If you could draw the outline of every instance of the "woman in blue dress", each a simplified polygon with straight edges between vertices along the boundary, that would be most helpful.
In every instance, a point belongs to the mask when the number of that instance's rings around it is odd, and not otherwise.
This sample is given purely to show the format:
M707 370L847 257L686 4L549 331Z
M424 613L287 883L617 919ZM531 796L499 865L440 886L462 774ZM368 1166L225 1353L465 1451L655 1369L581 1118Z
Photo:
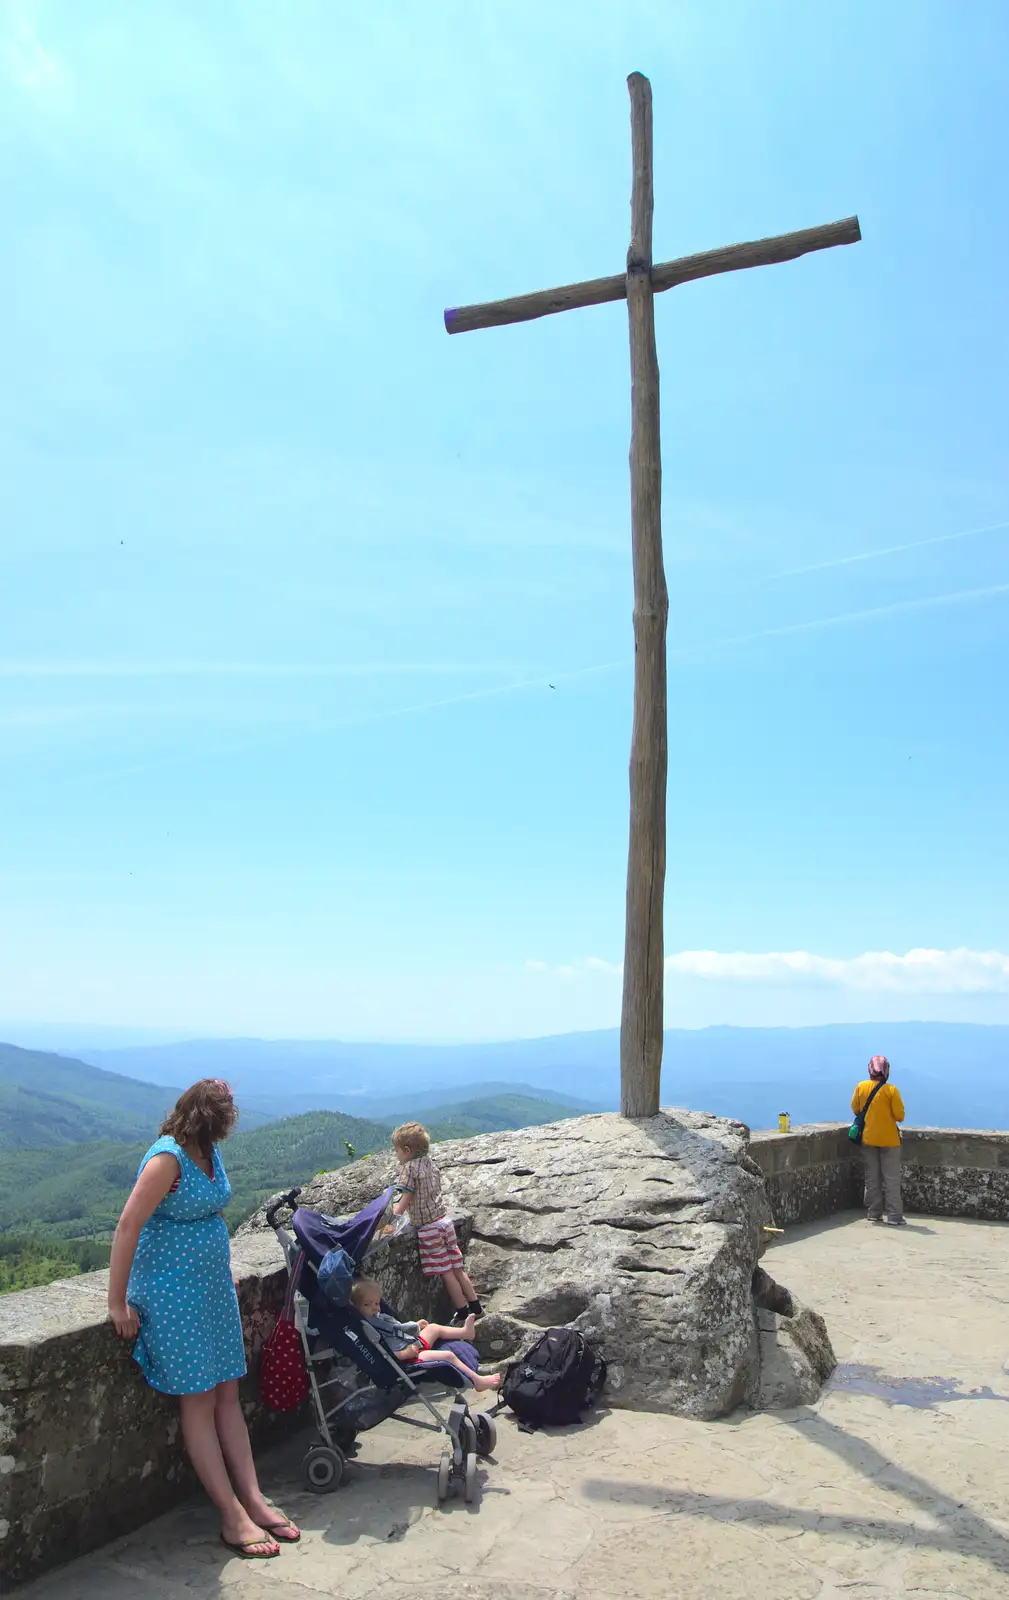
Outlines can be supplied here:
M119 1336L135 1339L133 1356L148 1382L159 1392L180 1397L182 1437L196 1473L221 1515L223 1543L247 1560L279 1555L279 1542L297 1542L300 1531L264 1499L259 1486L237 1386L246 1369L240 1312L230 1265L230 1242L223 1214L232 1194L217 1145L234 1128L238 1113L227 1084L206 1078L184 1092L145 1157L113 1238L109 1282L109 1314Z

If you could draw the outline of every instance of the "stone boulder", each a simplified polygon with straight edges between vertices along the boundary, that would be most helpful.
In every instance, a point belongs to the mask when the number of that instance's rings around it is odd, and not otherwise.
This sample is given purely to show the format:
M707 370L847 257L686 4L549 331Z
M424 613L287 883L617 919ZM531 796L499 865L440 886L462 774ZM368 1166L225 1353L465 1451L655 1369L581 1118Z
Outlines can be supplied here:
M601 1349L609 1364L608 1400L612 1405L714 1419L745 1401L761 1404L761 1342L753 1293L755 1268L768 1237L761 1231L770 1219L762 1174L747 1153L748 1132L743 1124L687 1111L665 1111L650 1120L630 1121L610 1113L446 1143L433 1150L443 1176L448 1207L464 1240L469 1270L487 1312L477 1331L482 1360L499 1365L517 1356L547 1327L571 1324ZM396 1168L391 1153L364 1159L306 1185L301 1204L336 1215L355 1212L392 1180ZM414 1316L445 1310L434 1297L438 1287L419 1279L415 1245L409 1237L381 1250L375 1264L390 1299ZM262 1212L248 1227L263 1226Z
M755 1386L747 1395L747 1403L758 1410L792 1408L812 1404L818 1397L822 1386L835 1370L836 1362L824 1319L789 1294L790 1310L780 1314L759 1306L756 1310L760 1348Z

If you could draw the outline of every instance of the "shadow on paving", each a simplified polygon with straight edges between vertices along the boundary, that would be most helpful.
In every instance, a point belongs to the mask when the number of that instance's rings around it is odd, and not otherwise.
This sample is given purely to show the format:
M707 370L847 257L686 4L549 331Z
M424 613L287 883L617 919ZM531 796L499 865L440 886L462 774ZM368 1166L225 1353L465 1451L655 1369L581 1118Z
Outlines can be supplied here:
M622 1480L588 1479L582 1489L587 1497L596 1501L633 1504L758 1527L772 1525L815 1534L862 1538L883 1543L913 1542L916 1548L946 1551L983 1560L997 1572L1009 1574L1009 1540L982 1515L950 1497L923 1478L903 1468L865 1440L810 1410L781 1420L840 1457L872 1485L902 1494L930 1518L951 1520L956 1526L936 1529L878 1516L841 1515L781 1505L769 1500L728 1498L669 1486Z
M854 1227L858 1230L869 1228L864 1209L860 1207L848 1207L842 1211L806 1222L789 1223L785 1231L785 1245L792 1246L797 1243L827 1235L845 1231ZM885 1236L893 1235L896 1239L905 1234L937 1235L938 1231L925 1220L911 1221L913 1213L909 1213L904 1229L890 1228L881 1223L875 1231ZM768 1253L773 1253L782 1247L777 1241L771 1241ZM991 1226L1006 1227L1004 1223ZM978 1219L971 1218L972 1225Z
M343 1484L330 1494L317 1495L306 1490L300 1482L300 1460L313 1435L305 1435L295 1444L285 1444L264 1471L264 1491L288 1512L303 1530L336 1547L350 1547L362 1540L392 1542L402 1538L423 1513L437 1506L437 1467L441 1452L440 1440L433 1438L430 1460L372 1462L358 1458L349 1460ZM476 1491L473 1503L467 1506L460 1491L452 1493L444 1505L444 1514L478 1515L481 1500L510 1491L500 1482L498 1461L492 1457L478 1461Z

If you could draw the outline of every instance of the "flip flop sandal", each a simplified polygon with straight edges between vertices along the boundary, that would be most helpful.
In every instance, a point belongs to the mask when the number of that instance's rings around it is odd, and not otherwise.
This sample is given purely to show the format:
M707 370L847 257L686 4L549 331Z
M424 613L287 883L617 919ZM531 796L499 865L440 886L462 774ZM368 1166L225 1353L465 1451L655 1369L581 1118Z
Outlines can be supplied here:
M282 1522L267 1524L261 1524L265 1533L273 1537L277 1542L291 1544L299 1542L301 1538L301 1530L296 1530L292 1537L283 1537L285 1529L296 1529L290 1518L285 1517Z
M266 1538L236 1543L227 1540L222 1533L220 1537L221 1542L231 1553L240 1558L252 1560L261 1559L272 1559L280 1555L280 1549L266 1550L256 1548L268 1542Z

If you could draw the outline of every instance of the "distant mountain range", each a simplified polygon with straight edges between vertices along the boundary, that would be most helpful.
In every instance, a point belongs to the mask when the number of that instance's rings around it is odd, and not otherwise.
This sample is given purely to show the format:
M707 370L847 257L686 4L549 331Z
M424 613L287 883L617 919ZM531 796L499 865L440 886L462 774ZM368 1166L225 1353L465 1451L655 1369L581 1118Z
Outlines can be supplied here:
M0 1043L0 1151L47 1148L104 1140L151 1140L181 1089L194 1079L184 1076L172 1086L137 1079L76 1058ZM350 1115L379 1125L384 1143L396 1122L422 1117L441 1127L459 1126L461 1136L519 1126L596 1108L587 1102L513 1083L486 1083L460 1086L446 1106L444 1091L404 1090L395 1096L349 1096ZM321 1091L287 1095L283 1088L289 1073L280 1075L272 1093L259 1098L242 1095L239 1102L241 1128L244 1134L301 1113L342 1108L321 1104Z
M1009 1026L909 1022L852 1024L790 1029L716 1027L697 1031L673 1030L666 1032L662 1103L729 1114L759 1128L772 1126L780 1110L788 1110L794 1122L844 1119L853 1088L873 1053L887 1053L903 1090L911 1123L1009 1128ZM88 1062L138 1079L180 1087L205 1074L227 1077L250 1113L276 1107L279 1096L288 1112L320 1107L371 1117L393 1115L401 1108L464 1100L522 1086L521 1093L565 1098L584 1109L615 1108L619 1097L619 1037L617 1029L495 1044L442 1046L359 1044L325 1041L212 1040L81 1053Z
M325 1109L388 1126L414 1116L471 1131L543 1121L542 1103L571 1112L615 1108L619 1097L618 1032L612 1030L490 1045L440 1047L295 1041L215 1040L96 1052L84 1060L0 1044L0 1151L105 1140L132 1141L150 1138L181 1088L203 1075L226 1077L236 1088L244 1133L284 1117ZM890 1058L913 1124L1009 1128L1009 1026L892 1022L799 1029L712 1029L667 1033L662 1102L734 1116L756 1127L771 1127L783 1109L797 1122L835 1120L846 1117L852 1088L870 1055L883 1050Z

